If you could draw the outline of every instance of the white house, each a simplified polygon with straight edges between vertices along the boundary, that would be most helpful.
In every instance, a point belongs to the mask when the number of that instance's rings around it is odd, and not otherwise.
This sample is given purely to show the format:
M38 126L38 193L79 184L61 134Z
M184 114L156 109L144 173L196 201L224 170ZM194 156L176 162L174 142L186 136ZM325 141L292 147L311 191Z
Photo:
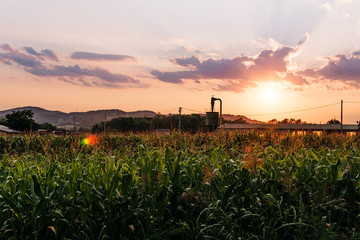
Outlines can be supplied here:
M9 133L11 134L16 133L20 133L20 131L15 130L11 129L6 126L2 125L0 125L0 133Z

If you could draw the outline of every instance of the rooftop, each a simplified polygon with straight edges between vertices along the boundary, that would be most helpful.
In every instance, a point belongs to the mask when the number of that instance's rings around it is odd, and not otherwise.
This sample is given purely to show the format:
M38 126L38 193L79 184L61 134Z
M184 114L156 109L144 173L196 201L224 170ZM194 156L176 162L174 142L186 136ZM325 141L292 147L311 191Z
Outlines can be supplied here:
M341 124L228 124L228 123L218 127L219 130L236 130L245 129L243 130L249 129L247 130L254 129L272 129L277 130L308 131L340 131L341 129ZM359 130L359 125L355 124L343 124L342 127L343 131L350 132L355 132Z

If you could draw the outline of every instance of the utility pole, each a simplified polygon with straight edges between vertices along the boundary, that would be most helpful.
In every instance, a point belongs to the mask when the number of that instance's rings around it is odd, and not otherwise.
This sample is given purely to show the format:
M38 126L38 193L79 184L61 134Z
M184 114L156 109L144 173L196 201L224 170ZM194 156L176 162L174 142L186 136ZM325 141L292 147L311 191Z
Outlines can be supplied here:
M182 107L179 107L179 133L181 130L181 115Z
M343 100L341 100L341 133L343 133Z

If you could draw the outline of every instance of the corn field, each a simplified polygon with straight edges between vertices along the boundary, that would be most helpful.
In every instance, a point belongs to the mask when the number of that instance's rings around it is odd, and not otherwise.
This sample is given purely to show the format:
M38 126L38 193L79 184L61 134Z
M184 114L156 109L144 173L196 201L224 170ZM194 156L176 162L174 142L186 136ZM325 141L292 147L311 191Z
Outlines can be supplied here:
M99 136L96 144L82 144L86 136L40 136L36 135L0 136L0 239L263 239L360 239L360 137L331 134L317 134L294 135L269 131L209 134L202 133L192 134L174 132L170 135L152 133Z

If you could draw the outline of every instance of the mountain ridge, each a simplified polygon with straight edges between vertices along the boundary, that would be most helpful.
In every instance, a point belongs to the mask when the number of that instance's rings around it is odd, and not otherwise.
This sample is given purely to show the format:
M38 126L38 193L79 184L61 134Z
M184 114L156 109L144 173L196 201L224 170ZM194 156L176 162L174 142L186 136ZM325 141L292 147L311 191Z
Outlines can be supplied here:
M249 124L264 124L267 122L258 121L260 120L251 119L243 115L237 115L227 114L223 114L222 116L224 120L233 121L237 120L241 118L247 122Z
M0 119L5 118L5 115L16 111L31 110L34 114L33 118L36 122L41 123L48 122L60 128L70 129L75 127L80 128L78 127L90 129L93 125L105 120L108 121L114 118L121 117L132 117L137 118L144 117L153 118L156 114L155 112L148 110L141 110L137 111L127 112L117 109L110 109L92 110L84 112L71 112L67 113L60 111L55 110L55 111L33 106L26 106L24 107L19 107L0 111Z
M31 110L34 114L34 120L37 122L42 124L47 122L60 128L70 129L77 128L83 128L90 129L94 125L103 121L108 121L114 118L123 117L146 118L152 118L157 115L154 111L148 110L143 110L133 111L127 112L122 110L116 109L108 109L92 110L84 112L71 112L67 113L57 110L48 110L40 107L32 106L24 106L0 111L0 120L4 118L6 114L9 114L15 111ZM233 121L242 118L248 123L254 123L258 124L265 123L260 121L251 119L245 116L241 115L223 114L223 118L226 120ZM205 113L200 115L205 116Z

